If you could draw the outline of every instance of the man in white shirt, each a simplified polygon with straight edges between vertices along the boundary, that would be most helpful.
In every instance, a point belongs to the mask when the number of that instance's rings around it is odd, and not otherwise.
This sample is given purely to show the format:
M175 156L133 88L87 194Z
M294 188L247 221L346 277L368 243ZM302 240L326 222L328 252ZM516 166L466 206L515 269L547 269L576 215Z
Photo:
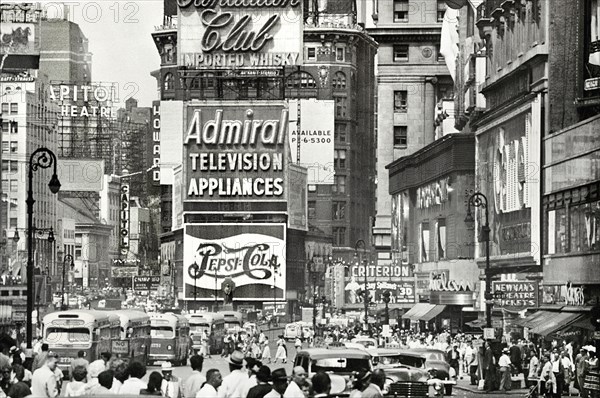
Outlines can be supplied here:
M498 362L500 369L501 376L500 389L502 391L506 391L511 390L511 363L509 355L510 351L508 348L504 348L501 356Z
M242 389L248 379L248 375L246 371L243 370L243 366L244 356L242 352L236 349L230 356L229 361L229 368L231 373L222 379L222 383L218 391L218 398L246 398L242 396Z
M207 380L203 387L201 388L195 396L195 398L214 398L218 396L217 390L222 384L223 379L219 370L215 369L209 369L206 374ZM184 398L189 398L188 396Z
M306 380L308 375L305 369L301 366L297 366L293 368L292 375L292 380L287 387L284 394L284 398L303 398L304 394L301 387L306 384Z
M183 394L185 398L191 398L195 397L202 387L203 383L205 382L205 378L201 373L203 365L203 356L195 355L190 358L190 365L192 369L192 374L187 379L184 383L183 388Z
M135 361L130 363L128 367L129 379L125 380L119 391L119 395L139 395L140 390L147 388L147 383L142 380L146 373L146 367L139 362Z
M55 372L57 367L58 355L51 352L49 352L44 365L34 371L31 384L31 395L34 397L46 397L53 398L58 396L59 392L57 388L57 384L58 380Z

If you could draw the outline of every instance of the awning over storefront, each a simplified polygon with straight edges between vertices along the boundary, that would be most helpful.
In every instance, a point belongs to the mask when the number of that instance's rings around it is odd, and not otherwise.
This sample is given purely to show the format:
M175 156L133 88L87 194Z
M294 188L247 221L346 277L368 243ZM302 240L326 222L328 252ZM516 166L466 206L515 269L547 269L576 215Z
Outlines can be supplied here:
M543 322L550 317L556 313L545 311L538 311L538 312L528 315L526 318L517 320L514 323L520 326L529 328L533 328Z
M421 318L423 316L433 309L436 305L425 303L418 303L410 309L407 313L402 316L403 319L409 319L412 321L419 321Z
M422 316L420 320L428 322L429 321L433 319L441 313L447 307L444 305L435 305L433 309L432 309L424 315Z
M536 326L531 329L530 333L535 334L542 336L546 336L558 330L566 327L570 324L576 320L581 317L581 314L574 313L552 312L548 312L546 318Z

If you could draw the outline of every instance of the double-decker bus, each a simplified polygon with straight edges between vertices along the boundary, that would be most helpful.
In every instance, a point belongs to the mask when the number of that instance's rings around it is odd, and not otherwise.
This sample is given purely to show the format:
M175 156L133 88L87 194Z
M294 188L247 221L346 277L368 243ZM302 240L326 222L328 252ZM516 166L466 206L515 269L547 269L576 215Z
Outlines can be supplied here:
M133 310L119 310L110 312L119 318L120 322L120 336L112 341L112 354L119 358L139 361L143 363L147 363L151 343L150 339L151 329L150 316L141 311Z
M59 367L63 372L67 373L71 362L77 355L79 351L84 351L84 357L90 362L100 358L101 352L111 352L111 341L120 337L120 321L116 315L101 311L91 310L69 310L50 313L44 316L42 325L43 335L43 342L47 343L50 350L56 352L59 356Z
M150 350L148 360L149 364L169 361L176 366L186 364L189 352L189 333L190 329L188 320L184 316L171 313L150 313L150 335L151 339Z
M225 322L225 316L221 313L204 312L200 313L188 314L186 316L190 324L190 334L192 338L192 347L196 355L201 349L203 332L206 331L209 337L209 350L210 354L216 354L222 352L224 343L224 339L226 331Z
M241 328L243 324L243 320L242 315L240 312L230 311L223 311L219 312L224 316L225 325L225 329L227 330L231 328Z

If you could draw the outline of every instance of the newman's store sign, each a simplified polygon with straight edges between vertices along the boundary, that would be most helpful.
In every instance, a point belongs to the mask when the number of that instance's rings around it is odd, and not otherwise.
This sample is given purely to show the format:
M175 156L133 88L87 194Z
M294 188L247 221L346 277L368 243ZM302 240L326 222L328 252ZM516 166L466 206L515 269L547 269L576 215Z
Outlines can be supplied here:
M303 18L301 0L178 0L180 21L178 33L179 42L179 65L192 69L243 68L296 66L302 64L302 47L303 43L302 26Z
M282 301L285 297L286 279L285 245L286 239L286 224L204 224L200 225L186 225L184 239L184 272L183 279L185 300L204 300L213 301L215 292L222 298L221 285L226 278L230 278L235 284L234 301L251 300L273 300L274 296Z
M187 112L189 123L184 141L185 151L185 167L186 201L204 201L223 200L227 201L268 200L285 201L284 184L285 147L288 124L288 110L280 106L271 105L248 108L239 106L221 107L188 107Z

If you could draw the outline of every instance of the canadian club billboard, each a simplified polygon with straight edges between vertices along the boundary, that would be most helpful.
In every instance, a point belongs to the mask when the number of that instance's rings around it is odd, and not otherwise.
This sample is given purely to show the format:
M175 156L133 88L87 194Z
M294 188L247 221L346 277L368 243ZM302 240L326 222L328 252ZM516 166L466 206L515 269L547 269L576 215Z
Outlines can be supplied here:
M188 106L187 111L187 124L183 142L185 149L185 201L207 201L222 200L227 202L256 200L285 201L284 182L285 153L288 124L288 110L282 105L275 104L246 106L221 104L217 106Z
M202 224L200 225L186 225L184 235L184 267L183 284L185 300L195 300L214 301L215 292L222 299L221 286L227 277L234 283L233 301L247 301L284 300L286 284L286 262L285 258L286 224Z

